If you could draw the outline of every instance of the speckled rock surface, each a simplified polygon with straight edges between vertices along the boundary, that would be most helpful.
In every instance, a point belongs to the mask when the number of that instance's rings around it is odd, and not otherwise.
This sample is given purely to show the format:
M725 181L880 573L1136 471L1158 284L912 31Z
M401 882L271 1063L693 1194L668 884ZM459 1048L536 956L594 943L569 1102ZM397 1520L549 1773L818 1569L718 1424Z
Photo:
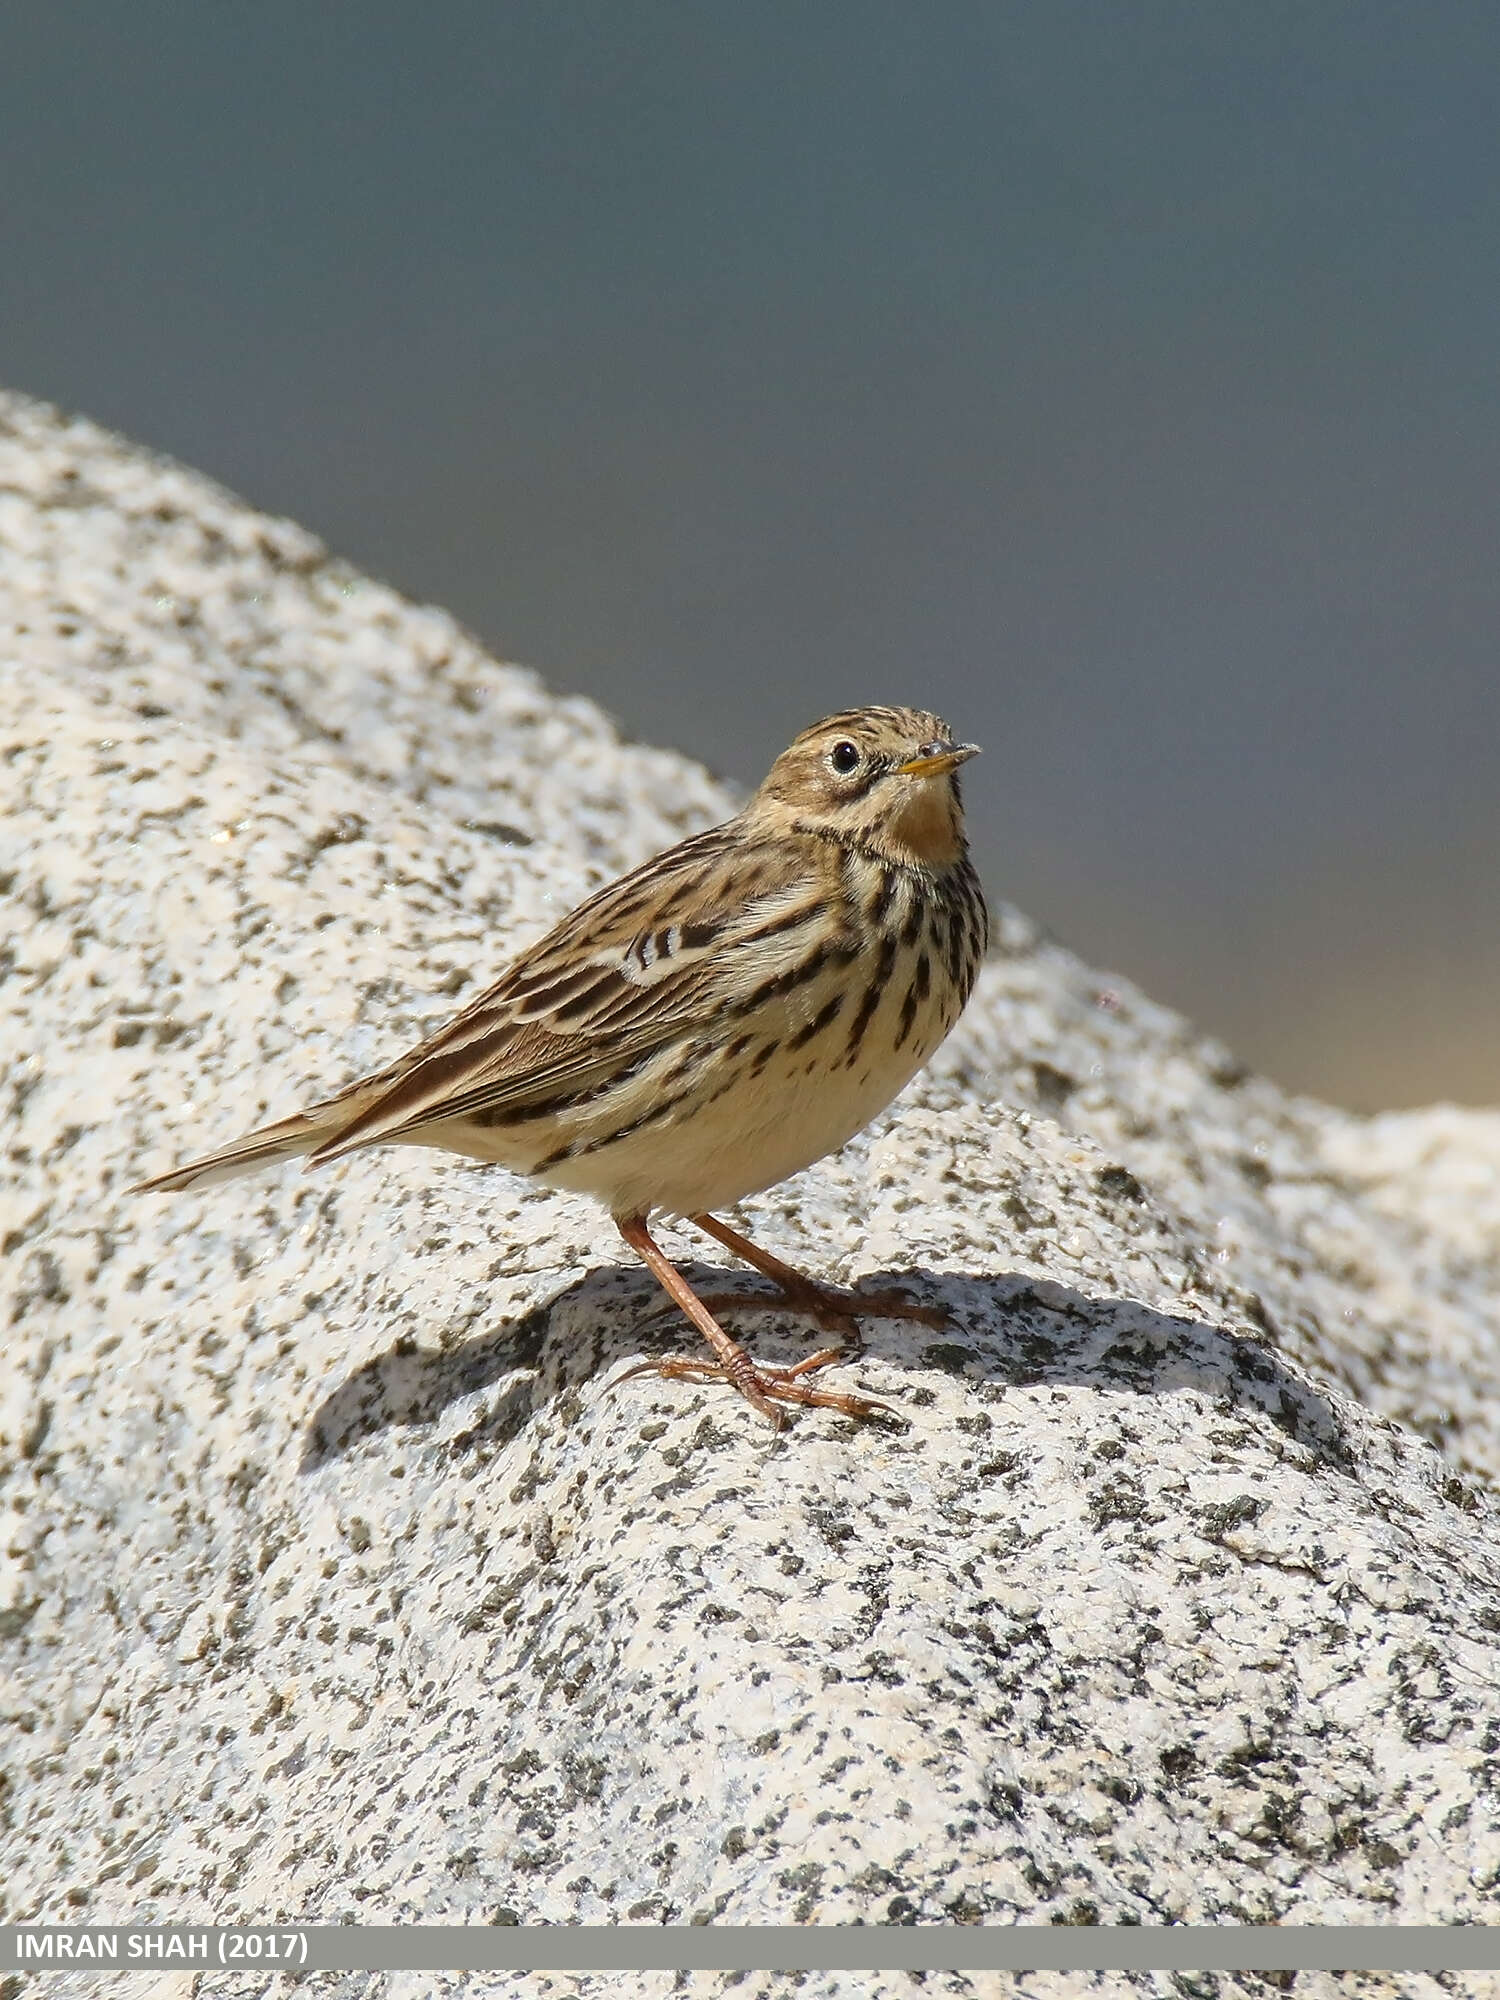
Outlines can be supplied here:
M1107 2000L1123 1991L1161 2000L1216 2000L1216 1995L1256 1997L1291 1989L1303 2000L1452 2000L1455 1995L1489 1996L1495 1987L1489 1974L1298 1971L1297 1975L1241 1972L1001 1971L976 1969L965 1972L760 1972L460 1973L310 1974L294 1990L314 1990L322 2000L482 2000L602 2000L622 1993L630 2000L706 2000L732 1994L734 2000ZM153 1990L153 2000L192 2000L195 1991L234 2000L278 1991L261 1975L220 1975L195 1987L191 1976L166 1975ZM46 1993L85 1994L101 1990L97 1975L49 1975Z
M329 1976L320 1993L333 2000L445 2000L446 1995L525 1997L529 2000L604 2000L605 1995L627 1993L630 2000L704 2000L729 1993L737 2000L1084 2000L1104 2000L1123 1991L1168 2000L1214 2000L1218 1994L1263 1996L1286 1988L1287 1974L1270 1979L1257 1973L1151 1973L975 1970L967 1972L886 1973L856 1972L729 1974L701 1971L691 1973L482 1975L391 1974L372 1981L368 1975ZM1483 1975L1301 1971L1290 1988L1303 2000L1450 2000L1454 1994L1489 1994L1494 1984ZM217 1989L229 1995L265 1989L245 1982Z
M438 1155L386 1153L164 1200L127 1196L127 1184L396 1054L594 883L729 808L725 794L683 758L622 742L602 715L486 658L451 622L343 569L306 536L93 429L0 399L0 1031L11 1095L0 1218L7 1338L1 1409L0 1912L7 1918L604 1922L1493 1921L1500 1878L1500 1614L1495 1505L1500 1118L1443 1110L1363 1121L1282 1095L1126 985L1099 977L1009 912L971 1014L938 1063L862 1141L750 1206L759 1233L809 1268L853 1281L893 1272L952 1314L950 1331L876 1322L848 1374L900 1409L901 1430L810 1415L777 1436L725 1392L614 1376L632 1357L689 1340L590 1206ZM767 1355L805 1352L810 1330L771 1310L742 1322ZM718 1255L683 1231L669 1239L706 1273Z

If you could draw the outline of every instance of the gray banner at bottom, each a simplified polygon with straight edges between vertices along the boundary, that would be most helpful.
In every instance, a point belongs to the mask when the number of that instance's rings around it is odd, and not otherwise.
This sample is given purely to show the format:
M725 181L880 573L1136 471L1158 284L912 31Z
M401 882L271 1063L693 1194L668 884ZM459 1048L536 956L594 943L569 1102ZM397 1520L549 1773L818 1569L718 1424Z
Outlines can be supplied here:
M524 1970L529 1971L756 1970L1322 1970L1345 1971L1474 1970L1500 1968L1500 1930L1487 1927L981 1927L977 1926L720 1928L710 1927L353 1926L288 1924L275 1927L0 1926L0 1969L19 1966L35 1972L64 1968L290 1970Z

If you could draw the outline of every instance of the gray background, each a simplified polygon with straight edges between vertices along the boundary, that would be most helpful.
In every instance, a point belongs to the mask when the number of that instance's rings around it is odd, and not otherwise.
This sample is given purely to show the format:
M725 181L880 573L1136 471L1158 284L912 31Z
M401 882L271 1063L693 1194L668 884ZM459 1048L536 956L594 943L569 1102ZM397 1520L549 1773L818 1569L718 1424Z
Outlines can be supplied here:
M1283 1081L1360 1106L1500 1097L1495 1020L1500 428L1500 10L1494 7L715 5L161 6L14 9L0 31L0 380L102 418L313 527L354 560L463 615L495 649L599 698L640 735L681 745L747 782L813 714L863 698L924 701L988 748L968 787L985 878L1081 949L1186 1008Z

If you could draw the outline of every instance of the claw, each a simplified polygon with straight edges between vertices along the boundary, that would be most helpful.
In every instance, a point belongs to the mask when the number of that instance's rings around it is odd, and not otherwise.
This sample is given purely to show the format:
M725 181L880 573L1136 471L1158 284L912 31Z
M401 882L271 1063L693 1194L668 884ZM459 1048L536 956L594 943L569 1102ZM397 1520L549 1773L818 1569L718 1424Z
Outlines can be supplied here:
M670 1356L634 1363L614 1377L607 1386L612 1390L631 1378L649 1373L673 1380L729 1382L779 1428L783 1420L775 1403L832 1408L860 1421L875 1418L903 1421L900 1411L886 1402L857 1394L813 1387L799 1379L801 1375L843 1357L838 1350L826 1350L786 1369L752 1364L748 1371L731 1370L722 1363L685 1356Z

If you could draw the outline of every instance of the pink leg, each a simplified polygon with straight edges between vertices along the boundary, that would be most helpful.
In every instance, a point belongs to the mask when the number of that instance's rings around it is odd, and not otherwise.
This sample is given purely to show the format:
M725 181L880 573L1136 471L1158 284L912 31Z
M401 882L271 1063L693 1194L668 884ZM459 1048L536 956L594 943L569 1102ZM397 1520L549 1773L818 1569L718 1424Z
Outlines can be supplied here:
M942 1308L923 1306L897 1292L863 1293L823 1284L811 1279L711 1214L695 1214L687 1219L776 1284L789 1304L817 1320L828 1331L839 1333L843 1341L857 1343L857 1319L861 1317L901 1319L941 1329L952 1324ZM747 1305L766 1303L752 1295L736 1295L735 1302ZM715 1305L724 1306L729 1300L716 1294Z
M810 1370L808 1361L788 1369L763 1367L755 1363L743 1346L728 1334L651 1237L644 1217L615 1218L623 1239L636 1251L674 1302L706 1338L718 1359L713 1362L686 1357L667 1357L628 1368L616 1381L649 1371L671 1378L692 1380L725 1379L776 1425L781 1421L776 1403L792 1403L834 1408L854 1417L867 1417L889 1406L865 1397L814 1388L797 1378ZM810 1357L815 1365L827 1365L825 1356ZM834 1358L839 1350L830 1350L827 1358Z

